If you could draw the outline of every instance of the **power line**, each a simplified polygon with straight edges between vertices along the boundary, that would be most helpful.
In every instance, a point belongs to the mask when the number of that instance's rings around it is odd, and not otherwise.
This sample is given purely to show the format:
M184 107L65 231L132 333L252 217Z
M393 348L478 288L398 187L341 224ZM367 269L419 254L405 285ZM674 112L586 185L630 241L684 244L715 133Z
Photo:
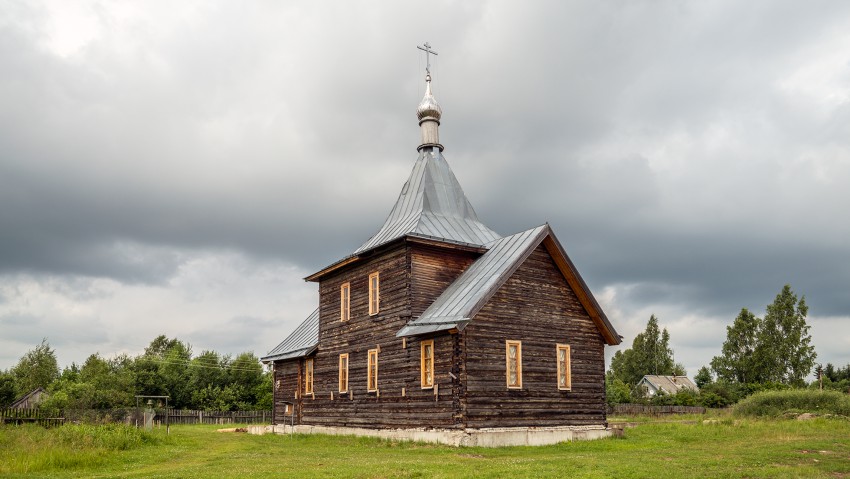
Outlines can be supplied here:
M168 364L185 366L190 367L196 367L212 369L217 369L238 371L256 372L256 369L238 367L234 366L227 366L218 364L214 365L210 364L204 364L201 362L193 362L196 360L189 360L185 361L181 360L169 360L165 358L156 358L144 356L138 356L136 360L143 360L161 364ZM260 371L262 371L262 366L260 366Z

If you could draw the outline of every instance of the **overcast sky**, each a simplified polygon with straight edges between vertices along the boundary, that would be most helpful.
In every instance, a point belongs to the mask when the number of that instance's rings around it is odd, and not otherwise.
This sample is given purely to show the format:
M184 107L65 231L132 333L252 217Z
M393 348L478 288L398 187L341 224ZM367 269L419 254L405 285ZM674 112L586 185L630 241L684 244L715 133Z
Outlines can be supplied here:
M88 354L138 354L159 333L187 341L195 350L267 353L316 307L318 287L301 279L353 251L381 226L415 160L420 135L414 111L423 94L424 57L415 47L428 40L440 56L432 59L434 94L444 111L440 134L446 157L483 222L504 236L548 221L628 346L653 312L670 331L675 357L692 374L719 352L727 326L744 306L760 315L786 282L806 298L819 363L850 364L850 3L782 1L642 2L289 2L0 0L0 369L10 367L45 336L57 352L61 366L83 361Z

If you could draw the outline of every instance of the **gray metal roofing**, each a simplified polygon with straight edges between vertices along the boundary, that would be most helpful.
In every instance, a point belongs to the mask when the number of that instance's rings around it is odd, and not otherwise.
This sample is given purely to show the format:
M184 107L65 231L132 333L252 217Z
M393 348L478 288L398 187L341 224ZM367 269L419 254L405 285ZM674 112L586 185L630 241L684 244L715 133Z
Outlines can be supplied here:
M697 392L699 389L688 377L684 376L651 375L645 375L642 379L653 385L656 389L661 389L666 393L674 395L682 389L690 389Z
M471 318L531 253L545 235L552 232L547 224L490 242L486 245L489 249L453 282L423 313L420 317L410 322L397 333L397 337L423 334L457 328L462 329Z
M295 358L305 356L313 352L318 345L319 339L319 308L307 317L292 333L277 346L270 351L266 356L260 359L264 362Z
M477 245L484 245L499 238L499 235L481 223L451 169L438 148L423 148L388 218L378 232L356 250L355 254L371 249L408 234L417 234Z

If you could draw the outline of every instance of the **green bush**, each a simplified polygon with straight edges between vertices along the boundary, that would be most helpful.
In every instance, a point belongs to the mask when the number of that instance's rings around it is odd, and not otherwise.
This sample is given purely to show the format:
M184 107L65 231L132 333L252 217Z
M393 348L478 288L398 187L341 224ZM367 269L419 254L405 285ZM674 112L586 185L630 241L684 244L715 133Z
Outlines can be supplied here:
M731 403L724 397L719 395L712 392L701 392L699 398L699 402L701 406L708 408L722 408L727 406Z
M609 405L613 405L623 403L628 403L632 401L630 389L621 379L615 379L611 380L606 378L606 399Z
M734 414L740 416L775 417L788 413L798 413L831 414L846 416L850 416L850 396L834 391L824 391L797 389L796 390L768 391L758 392L740 401L734 408Z

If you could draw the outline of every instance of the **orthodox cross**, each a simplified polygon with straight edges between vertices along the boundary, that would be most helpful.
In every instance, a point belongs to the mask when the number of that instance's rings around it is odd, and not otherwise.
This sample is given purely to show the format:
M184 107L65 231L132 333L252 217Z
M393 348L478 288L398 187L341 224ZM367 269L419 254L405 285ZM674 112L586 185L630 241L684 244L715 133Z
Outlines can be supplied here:
M438 55L438 53L432 50L428 42L427 42L422 46L417 46L417 48L426 52L426 73L430 74L430 54Z

